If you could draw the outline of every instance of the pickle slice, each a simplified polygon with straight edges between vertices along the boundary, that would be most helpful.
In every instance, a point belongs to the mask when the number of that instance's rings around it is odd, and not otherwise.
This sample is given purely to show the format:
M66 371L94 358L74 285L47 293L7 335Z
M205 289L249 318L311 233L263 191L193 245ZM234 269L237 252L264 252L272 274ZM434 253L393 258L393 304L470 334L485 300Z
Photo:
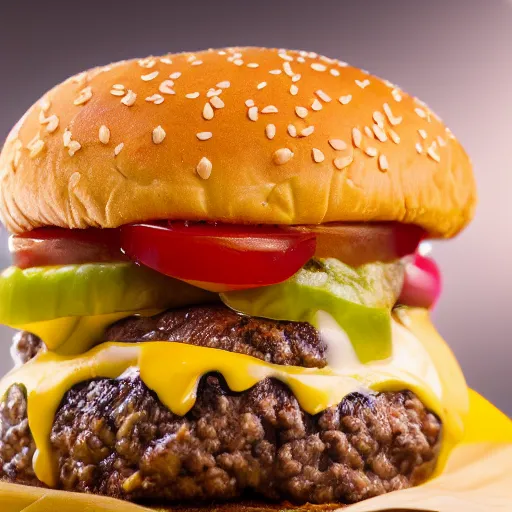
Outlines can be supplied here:
M129 311L173 308L217 300L217 295L200 289L178 280L165 276L145 267L128 263L103 263L49 267L36 267L22 270L16 267L9 267L0 274L0 323L12 326L55 319L63 317L77 317L108 314Z
M280 284L258 288L221 293L221 298L228 307L245 314L273 319L308 322L318 328L319 324L317 313L323 311L329 313L346 333L349 338L360 361L364 363L389 358L392 354L391 323L391 309L399 295L403 280L403 266L400 262L390 263L372 263L357 268L353 268L337 260L331 259L314 259L290 279Z

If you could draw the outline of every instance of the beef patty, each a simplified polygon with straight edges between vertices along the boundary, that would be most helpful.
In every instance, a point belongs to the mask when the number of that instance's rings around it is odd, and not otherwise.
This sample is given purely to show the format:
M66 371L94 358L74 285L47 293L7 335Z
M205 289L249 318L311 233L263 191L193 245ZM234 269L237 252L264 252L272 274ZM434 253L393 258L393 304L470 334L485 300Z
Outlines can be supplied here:
M120 379L98 379L75 386L65 396L55 417L51 435L51 443L59 461L59 487L66 490L95 493L136 501L169 502L202 502L223 501L256 496L274 501L287 500L297 503L353 502L420 483L432 473L440 446L442 424L410 391L348 396L340 403L315 416L304 412L289 389L278 381L266 379L244 393L231 392L220 375L210 374L201 378L195 406L183 417L171 413L134 373ZM170 311L152 318L130 318L117 323L106 331L106 339L130 342L150 340L182 341L244 353L276 363L309 366L325 366L325 349L315 329L310 325L242 317L221 306L211 306ZM35 446L28 427L25 396L20 388L13 386L0 404L0 477L14 482L39 485L31 467ZM38 338L24 333L17 338L17 348L25 348L23 360L37 351Z

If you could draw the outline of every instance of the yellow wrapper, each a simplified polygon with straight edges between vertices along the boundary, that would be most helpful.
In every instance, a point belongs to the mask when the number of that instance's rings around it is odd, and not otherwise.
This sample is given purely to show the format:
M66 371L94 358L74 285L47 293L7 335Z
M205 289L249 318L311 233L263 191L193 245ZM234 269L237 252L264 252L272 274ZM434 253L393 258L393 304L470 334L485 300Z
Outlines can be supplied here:
M512 512L512 421L477 393L470 390L470 413L467 419L465 439L452 453L447 465L441 475L418 487L386 494L360 503L336 509L331 506L298 507L291 505L282 505L272 510L291 512L308 509L315 512L338 510L345 512L413 511L454 512ZM0 512L155 512L155 510L110 498L36 488L0 482ZM231 512L258 512L270 509L257 504L248 506L232 505L228 507ZM210 507L188 510L207 510L211 512L226 510L226 507ZM164 510L177 511L186 509L177 507Z

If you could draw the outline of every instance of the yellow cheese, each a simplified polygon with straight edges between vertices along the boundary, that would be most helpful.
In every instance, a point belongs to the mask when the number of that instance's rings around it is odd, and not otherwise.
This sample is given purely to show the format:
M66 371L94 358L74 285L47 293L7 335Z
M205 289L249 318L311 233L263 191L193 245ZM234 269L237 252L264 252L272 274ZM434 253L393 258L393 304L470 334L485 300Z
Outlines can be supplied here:
M77 317L62 317L47 321L29 323L25 324L13 325L12 327L18 330L30 332L38 336L44 343L48 350L60 353L66 355L71 355L84 353L97 343L101 338L106 328L120 319L135 315L142 316L151 316L160 313L161 309L130 312L119 312L101 315Z
M410 389L443 420L443 462L450 448L462 438L464 418L468 409L466 385L463 378L455 372L456 363L444 342L432 329L427 312L404 311L401 316L404 326L394 319L394 355L390 360L320 369L277 365L268 363L246 355L232 353L222 350L170 342L118 343L114 342L104 343L81 355L66 355L49 352L40 353L36 358L6 375L0 382L0 395L4 394L12 384L22 384L26 389L28 404L28 421L37 449L34 459L34 469L37 477L48 486L56 486L56 463L51 450L50 435L54 416L65 393L75 384L95 378L118 378L130 367L138 367L143 381L173 413L185 415L194 406L197 385L201 376L212 371L221 372L231 390L239 392L249 389L261 380L268 377L280 380L290 388L305 411L311 414L316 414L342 401L345 396L353 392L369 390L377 392ZM432 339L424 340L412 335L415 330L420 337L427 332ZM430 357L420 348L429 344Z

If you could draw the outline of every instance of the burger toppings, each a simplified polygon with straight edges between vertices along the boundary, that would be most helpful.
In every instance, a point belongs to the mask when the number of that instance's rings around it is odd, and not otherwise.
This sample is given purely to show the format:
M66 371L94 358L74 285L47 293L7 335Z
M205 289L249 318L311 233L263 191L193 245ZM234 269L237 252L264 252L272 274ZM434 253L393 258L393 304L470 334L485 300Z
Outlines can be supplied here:
M392 353L391 328L391 308L395 303L400 292L403 278L403 269L401 263L381 264L370 264L354 269L334 259L316 260L311 261L290 279L280 284L247 290L222 293L221 297L225 304L237 311L253 316L302 322L308 322L318 328L326 315L334 320L333 324L341 327L351 350L355 351L358 360L362 362L387 359ZM334 350L342 350L344 340L336 339Z
M56 228L45 228L10 237L10 249L14 264L21 268L127 260L131 254L134 260L147 264L165 274L180 278L185 273L189 276L185 279L202 280L198 276L207 272L214 254L219 266L231 267L229 258L237 260L236 265L244 276L258 271L266 275L257 282L244 281L243 275L238 278L237 286L272 284L289 278L314 255L318 257L333 257L355 267L375 261L389 262L414 253L425 233L420 227L391 223L357 224L329 224L310 226L254 226L172 221L168 222L147 223L115 229L68 230ZM219 270L226 276L224 282L219 275L211 277L216 283L229 284L233 279L235 268ZM164 262L174 260L174 273L158 264L156 260ZM207 247L209 252L209 265L205 265L201 251ZM150 253L153 262L146 263L144 253ZM271 278L272 272L277 272L276 267L282 268L280 274ZM187 261L191 258L197 262L194 267ZM260 268L271 262L273 268Z
M128 368L135 367L139 369L141 379L149 389L153 390L165 406L173 413L182 416L192 408L196 400L196 390L201 376L213 371L222 375L231 391L242 392L269 378L281 381L289 388L305 412L314 415L340 402L348 395L365 387L376 392L385 389L409 389L416 393L426 406L441 415L445 431L445 450L459 434L459 421L464 409L463 404L454 402L445 410L439 406L444 387L451 382L442 380L421 342L400 324L394 320L395 344L394 356L385 361L362 363L352 362L342 368L304 368L271 364L250 356L180 343L164 342L120 343L104 343L82 355L64 356L51 352L40 353L36 358L7 375L0 383L0 393L5 394L12 385L23 383L28 397L28 419L31 425L32 434L38 450L34 459L34 470L39 480L51 486L56 484L56 461L50 439L53 418L65 393L74 385L96 378L119 378Z

